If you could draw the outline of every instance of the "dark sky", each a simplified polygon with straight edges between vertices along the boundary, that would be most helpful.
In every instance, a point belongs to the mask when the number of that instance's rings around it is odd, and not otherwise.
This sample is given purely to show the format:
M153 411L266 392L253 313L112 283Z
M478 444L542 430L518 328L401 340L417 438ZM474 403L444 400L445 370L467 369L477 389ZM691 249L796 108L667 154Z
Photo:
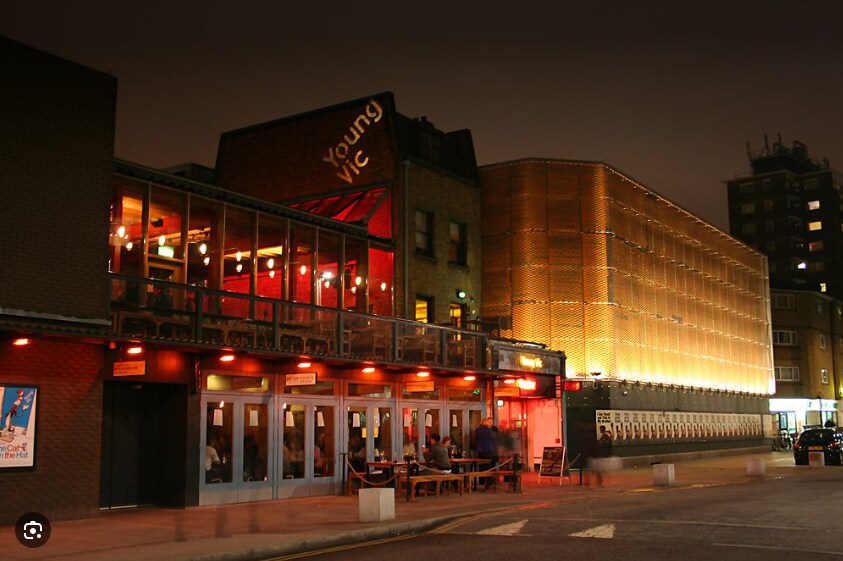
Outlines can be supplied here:
M426 0L355 2L276 0L183 2L178 0L28 1L0 5L0 34L116 76L119 80L116 156L157 168L192 160L213 167L219 135L225 131L388 90L395 92L398 111L412 117L425 116L442 130L471 129L480 165L530 156L604 161L719 227L727 229L724 179L749 172L745 141L760 149L765 132L790 145L795 138L805 143L814 159L828 158L834 168L843 170L843 3L839 0L572 1Z

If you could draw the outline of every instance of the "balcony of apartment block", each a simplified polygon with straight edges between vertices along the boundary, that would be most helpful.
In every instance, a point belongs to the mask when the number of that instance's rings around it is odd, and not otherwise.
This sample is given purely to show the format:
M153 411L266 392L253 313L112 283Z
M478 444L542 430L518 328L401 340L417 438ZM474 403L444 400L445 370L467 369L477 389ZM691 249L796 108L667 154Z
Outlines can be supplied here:
M293 356L303 355L330 360L354 362L362 361L411 367L422 366L434 369L461 371L467 370L478 371L491 370L486 362L487 334L388 317L365 314L244 294L207 289L163 281L111 274L112 333L115 337L150 342L164 342L182 346L223 347L249 352Z

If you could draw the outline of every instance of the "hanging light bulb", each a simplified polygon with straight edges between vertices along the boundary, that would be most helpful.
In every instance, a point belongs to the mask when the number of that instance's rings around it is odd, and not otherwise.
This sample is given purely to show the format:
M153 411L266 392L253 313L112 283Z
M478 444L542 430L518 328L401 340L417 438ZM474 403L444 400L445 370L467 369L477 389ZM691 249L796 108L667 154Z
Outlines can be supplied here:
M238 263L235 268L237 273L243 272L242 271L243 267L242 263Z
M352 293L356 293L357 289L357 288L358 287L354 286L350 288Z
M159 236L158 241L158 245L161 246L166 245L166 236L163 234Z
M362 283L362 277L360 276L356 276L355 281L355 285L360 286Z
M300 270L299 268L300 272L301 275L305 275L307 271L307 269L306 265L301 265Z
M386 291L387 287L387 283L385 281L380 284L380 288L382 291Z
M131 251L133 247L133 241L132 243L131 241L126 244L126 249L129 251Z
M121 225L117 228L117 234L119 238L123 238L125 236L126 232L125 226Z
M266 264L269 269L273 269L275 264L275 262L273 258L269 258L266 263Z
M203 241L198 247L198 252L199 250L200 255L205 255L207 252L207 244Z
M209 265L210 261L210 257L208 256L206 256L203 260L204 265L207 266Z
M269 273L269 277L272 278L274 278L276 273L275 270L271 270Z
M241 251L237 251L235 255L235 258L237 262L240 262L242 260L242 256L243 256Z

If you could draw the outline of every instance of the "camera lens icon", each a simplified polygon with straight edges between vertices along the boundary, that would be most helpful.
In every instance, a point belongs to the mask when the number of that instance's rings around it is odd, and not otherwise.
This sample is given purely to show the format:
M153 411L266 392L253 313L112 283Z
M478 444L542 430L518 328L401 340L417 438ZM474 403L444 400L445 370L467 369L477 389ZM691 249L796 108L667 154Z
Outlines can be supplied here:
M39 539L42 537L43 525L35 521L31 521L24 524L24 538L28 540Z
M29 512L20 517L15 526L15 533L18 540L22 545L28 548L37 548L47 543L50 537L51 531L50 521L42 514L35 512Z

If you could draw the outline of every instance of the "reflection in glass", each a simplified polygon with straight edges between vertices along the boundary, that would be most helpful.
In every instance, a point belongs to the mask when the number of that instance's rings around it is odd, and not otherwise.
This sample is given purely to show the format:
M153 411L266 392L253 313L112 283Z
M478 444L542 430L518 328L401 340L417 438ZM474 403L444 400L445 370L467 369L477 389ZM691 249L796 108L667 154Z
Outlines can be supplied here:
M402 452L405 457L410 456L417 458L420 452L418 445L418 409L414 408L404 408L402 411Z
M375 459L389 460L393 459L392 430L392 409L387 407L375 408L374 427L372 428L374 440L375 454Z
M348 407L347 412L348 456L348 460L351 466L355 471L360 472L365 471L366 463L366 440L368 436L368 430L365 407Z

